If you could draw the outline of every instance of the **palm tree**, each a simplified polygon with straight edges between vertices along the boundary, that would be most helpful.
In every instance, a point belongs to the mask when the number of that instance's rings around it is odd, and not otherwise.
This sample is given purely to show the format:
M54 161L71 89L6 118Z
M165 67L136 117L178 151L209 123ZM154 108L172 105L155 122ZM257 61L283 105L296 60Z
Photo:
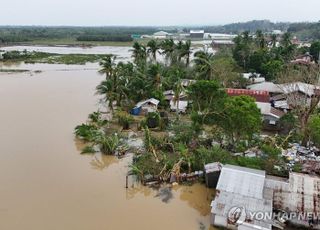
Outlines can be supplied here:
M180 96L183 91L183 88L181 79L179 79L176 83L174 87L174 104L176 104L176 108L177 118L179 115L179 108Z
M283 34L281 44L285 47L283 48L288 48L291 44L292 46L291 38L291 34L288 32L287 32Z
M176 45L173 39L166 39L161 43L161 47L163 51L162 54L166 55L165 56L166 61L169 61L170 59L171 64L176 62L177 57L175 53L176 49Z
M106 75L106 79L110 78L112 75L114 71L114 69L116 65L115 61L117 57L111 54L108 54L104 57L103 57L99 64L100 64L101 68L99 71L99 73L104 74Z
M132 52L132 56L134 60L134 63L138 65L145 64L147 56L147 52L146 47L139 43L140 42L135 42L133 46Z
M190 57L192 52L191 49L191 41L189 40L187 40L183 45L182 53L181 54L186 60L186 65L188 68L190 61Z
M151 83L152 84L150 88L152 89L155 88L157 90L159 90L162 85L162 79L161 75L162 69L160 64L158 62L157 64L153 64L148 67L148 73L147 73Z
M108 106L112 112L113 110L113 103L118 97L118 96L114 89L115 89L115 87L113 81L109 79L103 81L96 87L97 93L97 94L104 95L105 95L105 101L109 102L108 103Z
M263 32L261 30L257 30L256 33L256 39L257 45L260 47L258 48L264 49L265 47L265 38Z
M159 43L155 40L150 40L147 44L147 52L150 56L151 55L152 58L155 63L157 58L157 54L159 51L160 47Z
M271 37L271 43L273 48L275 48L277 43L277 35L276 34L272 34Z
M196 69L200 76L198 76L202 79L208 80L212 80L214 77L214 70L215 72L214 63L214 55L205 51L199 51L195 53L195 57L194 61L196 66Z

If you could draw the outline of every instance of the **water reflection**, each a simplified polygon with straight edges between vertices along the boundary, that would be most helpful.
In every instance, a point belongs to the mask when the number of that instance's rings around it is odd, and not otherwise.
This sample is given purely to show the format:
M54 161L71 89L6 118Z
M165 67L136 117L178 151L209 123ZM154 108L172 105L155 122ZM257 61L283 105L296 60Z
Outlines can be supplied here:
M206 188L203 184L196 184L192 186L185 186L181 188L180 189L180 199L183 201L187 202L189 206L197 210L198 210L201 215L205 216L209 214L211 209L210 207L210 203L214 195L214 190Z
M119 162L119 161L116 157L112 156L102 155L104 154L98 153L94 155L92 160L90 161L90 165L91 165L93 169L97 170L102 171L107 168L111 165Z

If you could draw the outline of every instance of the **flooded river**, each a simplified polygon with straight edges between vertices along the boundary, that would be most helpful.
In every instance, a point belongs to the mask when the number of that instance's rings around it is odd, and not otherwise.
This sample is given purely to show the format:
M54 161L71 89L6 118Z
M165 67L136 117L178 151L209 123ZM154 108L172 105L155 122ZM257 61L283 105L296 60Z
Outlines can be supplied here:
M130 161L130 157L119 160L112 156L90 155L81 155L78 143L74 140L73 130L76 125L84 122L88 114L96 109L98 100L94 95L95 86L102 80L102 76L98 75L96 70L82 67L78 69L69 66L57 65L50 67L46 65L35 65L31 67L43 72L30 75L30 73L0 73L0 128L1 132L0 149L0 230L146 230L181 229L186 230L209 229L210 193L204 186L200 185L175 187L173 190L163 189L159 191L148 188L130 184L129 189L125 189L125 177ZM23 68L15 66L11 68Z

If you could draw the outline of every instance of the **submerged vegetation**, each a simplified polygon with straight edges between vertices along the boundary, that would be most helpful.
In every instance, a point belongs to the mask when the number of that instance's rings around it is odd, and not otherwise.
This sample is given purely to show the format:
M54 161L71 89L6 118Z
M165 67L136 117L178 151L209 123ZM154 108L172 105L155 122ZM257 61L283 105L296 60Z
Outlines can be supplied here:
M8 51L2 54L2 61L7 62L7 61L14 62L20 62L22 61L26 63L37 63L60 64L79 64L83 65L89 62L97 62L102 59L103 55L89 54L59 54L42 52L38 52L32 51L34 52L22 51L23 52L15 51Z

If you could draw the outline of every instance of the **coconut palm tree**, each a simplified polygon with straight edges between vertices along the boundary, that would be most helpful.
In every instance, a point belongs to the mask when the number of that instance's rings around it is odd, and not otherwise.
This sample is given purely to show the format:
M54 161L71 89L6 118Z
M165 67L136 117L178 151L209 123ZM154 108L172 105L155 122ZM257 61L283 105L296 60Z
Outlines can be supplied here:
M281 44L285 47L283 48L288 48L291 44L292 46L291 37L291 33L287 32L282 35L282 39Z
M176 109L177 117L179 116L179 108L180 96L183 91L183 88L181 79L179 79L174 86L174 104L176 105Z
M113 81L109 79L102 81L97 87L96 86L97 94L104 95L105 101L108 102L108 106L111 111L115 110L114 109L113 107L113 103L118 97L118 96L114 89L115 88L114 85Z
M162 84L162 75L161 77L162 68L161 68L162 66L158 63L154 64L153 64L148 67L148 77L150 80L151 85L150 88L158 90L161 88Z
M213 80L214 76L214 70L215 72L214 65L214 55L205 51L199 51L195 53L195 60L194 58L195 66L196 70L200 76L198 76L202 79L209 80Z
M191 48L191 42L192 41L188 40L187 41L183 43L179 54L181 58L185 58L186 62L186 66L188 67L190 63L190 57L192 53Z
M264 49L266 44L266 42L263 32L261 30L257 30L256 33L256 42L258 46L260 49Z
M132 56L136 65L141 65L146 63L147 54L147 50L145 46L144 46L138 42L135 42L133 46L132 52Z
M106 75L106 79L109 79L112 75L114 71L114 69L116 65L115 60L116 62L116 56L112 55L113 54L109 54L102 58L102 59L99 64L100 64L101 68L99 71L99 73L104 74Z
M160 46L158 42L156 41L158 40L150 40L147 44L147 53L150 55L154 62L156 62L157 58L157 53L159 52Z
M271 37L271 43L273 48L275 48L277 43L277 35L276 34L272 34Z
M163 51L162 54L166 55L165 56L166 61L170 61L171 64L176 63L177 59L176 50L176 45L173 39L166 39L161 43L161 47Z

